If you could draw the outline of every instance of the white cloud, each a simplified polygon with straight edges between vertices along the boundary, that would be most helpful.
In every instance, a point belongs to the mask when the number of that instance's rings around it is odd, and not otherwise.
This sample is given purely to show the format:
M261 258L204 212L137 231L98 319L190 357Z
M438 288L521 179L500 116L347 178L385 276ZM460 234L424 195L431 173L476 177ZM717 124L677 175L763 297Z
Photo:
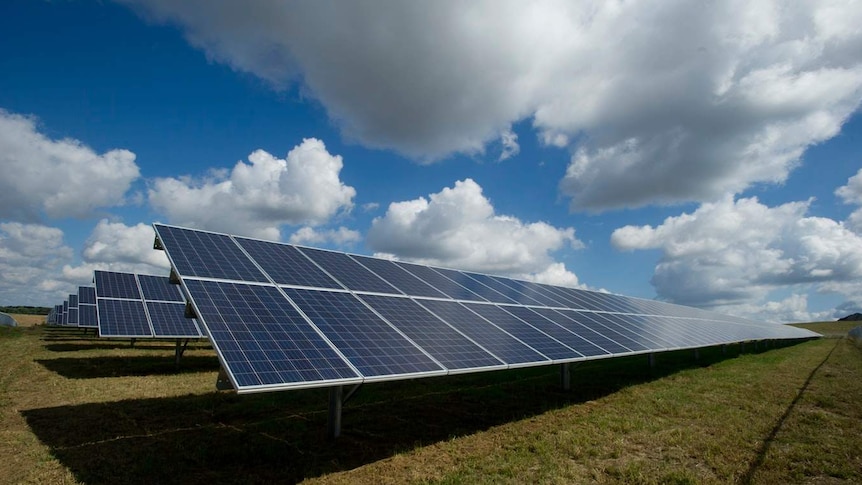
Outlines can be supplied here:
M85 243L83 251L84 262L98 264L109 264L113 269L121 265L130 269L121 271L137 272L153 274L153 271L166 274L170 267L167 257L163 251L153 249L155 234L152 226L141 223L132 226L128 226L120 222L113 222L103 219L98 223Z
M342 226L333 230L317 230L311 227L305 226L296 231L289 239L290 243L303 245L322 244L330 242L342 247L359 242L362 238L359 232Z
M501 137L502 151L498 161L502 161L517 155L520 153L520 146L518 143L518 136L510 128L501 132Z
M353 188L344 184L339 178L343 163L340 156L330 154L320 139L308 138L290 151L285 159L279 159L260 149L249 155L250 164L239 161L231 171L218 171L201 180L186 178L164 178L155 180L148 191L150 204L169 218L172 223L199 228L276 240L281 236L279 226L283 224L322 224L339 213L351 210L355 193Z
M382 257L395 257L426 264L533 278L542 278L577 284L577 277L554 262L550 254L567 246L577 248L582 246L573 228L556 228L544 222L525 223L513 217L496 215L490 201L483 195L481 187L470 178L429 196L390 204L385 215L374 219L367 235L367 244Z
M59 267L73 257L73 250L63 243L63 232L59 229L37 224L25 224L14 222L0 223L0 303L11 305L35 305L58 299L63 294L58 292L58 286L50 283L59 277ZM66 285L66 293L71 290L71 286Z
M835 194L843 200L845 204L862 205L862 168L855 175L849 178L847 184L836 189ZM847 226L856 232L862 235L862 208L859 208L851 214L846 222Z
M135 155L127 150L111 150L100 155L76 139L52 140L39 132L34 118L13 114L0 108L0 163L4 173L0 180L0 218L25 222L40 221L44 215L54 218L91 216L98 208L120 205L132 182L139 177L139 170L135 162Z
M747 303L716 306L714 310L727 314L742 316L756 320L763 321L781 323L810 322L834 320L847 314L837 314L835 310L813 312L808 309L808 299L806 294L793 294L786 298L776 301L767 301L759 304L755 303Z
M681 304L710 307L758 305L775 289L805 286L827 291L858 280L862 275L862 237L850 231L841 223L821 217L806 217L810 202L793 202L774 207L767 207L754 198L734 199L729 195L715 203L704 204L692 213L668 218L659 226L625 226L614 231L610 241L618 250L661 249L662 257L656 268L652 281L660 297Z
M540 141L555 146L568 146L575 155L560 187L576 211L694 200L707 201L761 182L783 182L807 147L834 136L862 99L862 10L852 2L832 1L782 3L735 0L708 2L519 1L515 0L399 2L318 2L124 0L152 19L179 24L190 42L212 59L265 79L280 89L299 82L303 93L318 99L346 134L369 146L391 148L425 162L456 152L476 154L522 119L531 119Z
M549 265L543 271L530 274L516 275L519 277L539 283L575 288L586 288L586 286L579 283L578 277L567 269L564 263L557 262Z

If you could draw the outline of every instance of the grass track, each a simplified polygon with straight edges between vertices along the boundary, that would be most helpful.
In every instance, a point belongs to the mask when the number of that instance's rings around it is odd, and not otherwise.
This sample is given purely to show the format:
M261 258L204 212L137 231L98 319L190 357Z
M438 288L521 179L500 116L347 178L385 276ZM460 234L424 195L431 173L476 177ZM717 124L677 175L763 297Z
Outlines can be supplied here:
M188 350L178 373L173 367L173 344L139 341L135 348L120 342L83 337L79 331L34 326L0 330L0 483L262 483L302 481L325 483L862 483L862 351L839 338L826 339L739 355L739 346L731 346L726 356L718 349L703 349L697 362L689 351L658 355L656 368L649 369L644 356L586 363L573 370L571 393L559 390L555 367L367 385L344 407L343 437L333 444L324 439L327 396L325 389L241 396L213 391L218 365L213 352L203 345Z

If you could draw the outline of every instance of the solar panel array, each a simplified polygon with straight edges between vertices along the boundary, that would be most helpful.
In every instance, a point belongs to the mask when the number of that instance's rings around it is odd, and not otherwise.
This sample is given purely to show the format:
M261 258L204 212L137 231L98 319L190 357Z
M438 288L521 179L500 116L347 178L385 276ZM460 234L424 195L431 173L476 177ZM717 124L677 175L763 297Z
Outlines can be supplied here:
M165 250L197 316L205 328L231 383L240 393L345 384L582 361L591 359L701 347L753 340L813 338L818 334L797 328L759 322L671 304L448 269L432 267L156 224L157 246Z
M196 320L185 317L185 300L178 286L170 284L169 278L164 277L105 271L96 271L94 275L98 328L100 337L151 338L199 338L203 336Z
M78 326L84 328L98 328L98 324L96 304L95 288L88 286L79 286L78 291Z

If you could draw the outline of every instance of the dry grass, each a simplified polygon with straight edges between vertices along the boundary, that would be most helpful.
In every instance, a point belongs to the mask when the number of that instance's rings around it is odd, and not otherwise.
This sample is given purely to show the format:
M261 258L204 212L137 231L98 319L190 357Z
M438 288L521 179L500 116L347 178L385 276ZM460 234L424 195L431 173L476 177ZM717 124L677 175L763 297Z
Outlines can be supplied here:
M41 325L45 323L46 319L44 315L15 314L10 316L12 316L16 321L18 325L24 327L28 327L36 325Z
M862 483L862 379L862 351L837 338L739 355L739 348L702 350L696 362L689 351L659 355L655 369L648 368L645 356L587 363L573 370L573 390L565 393L558 388L556 368L543 368L367 385L345 406L343 437L333 444L325 439L326 390L312 390L244 396L213 391L218 364L213 352L203 344L188 351L179 370L173 367L173 343L108 341L83 336L79 330L36 326L0 330L0 483L287 483L305 480L315 483L759 483Z

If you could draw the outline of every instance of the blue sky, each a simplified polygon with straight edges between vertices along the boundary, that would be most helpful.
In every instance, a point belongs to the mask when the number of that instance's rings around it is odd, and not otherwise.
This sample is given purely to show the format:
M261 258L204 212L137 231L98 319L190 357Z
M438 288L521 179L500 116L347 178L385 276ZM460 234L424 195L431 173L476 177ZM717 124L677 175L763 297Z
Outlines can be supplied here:
M166 274L165 256L152 250L152 222L162 222L659 299L773 321L831 319L862 309L862 46L862 8L827 2L790 6L721 2L702 8L683 2L646 2L636 5L607 2L441 2L384 6L381 2L309 3L128 0L117 2L2 2L0 16L0 305L51 305L91 278L94 268Z

